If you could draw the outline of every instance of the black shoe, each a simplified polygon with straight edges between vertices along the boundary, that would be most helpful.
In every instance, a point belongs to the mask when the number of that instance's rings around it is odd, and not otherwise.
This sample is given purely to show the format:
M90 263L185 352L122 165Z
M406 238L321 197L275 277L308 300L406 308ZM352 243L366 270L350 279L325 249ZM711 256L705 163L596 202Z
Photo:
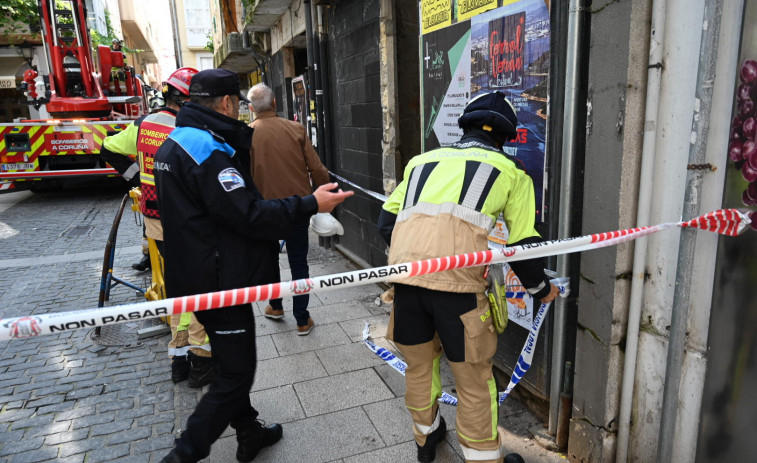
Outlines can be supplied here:
M198 460L188 458L183 456L175 447L171 452L162 459L159 463L196 463Z
M188 379L190 374L190 363L187 359L186 355L182 356L174 356L172 360L171 371L171 379L174 384L179 383Z
M443 441L446 435L446 423L443 417L440 416L440 423L437 429L430 433L426 438L426 442L422 447L416 443L417 449L417 458L420 463L429 463L434 461L436 454L436 446L442 441Z
M261 449L272 445L279 441L283 435L283 429L281 424L273 424L269 426L265 426L263 422L256 421L252 427L244 429L237 429L236 432L238 447L236 455L237 460L241 462L250 462L255 458Z
M142 272L147 270L151 268L151 264L149 256L148 257L147 255L142 257L142 258L139 263L132 264L132 268L135 270Z
M522 457L522 456L516 453L511 453L507 455L506 455L504 459L504 463L525 463L525 461Z
M188 386L191 388L200 388L208 384L213 380L215 373L211 357L201 357L189 351L187 356L190 365L188 379Z

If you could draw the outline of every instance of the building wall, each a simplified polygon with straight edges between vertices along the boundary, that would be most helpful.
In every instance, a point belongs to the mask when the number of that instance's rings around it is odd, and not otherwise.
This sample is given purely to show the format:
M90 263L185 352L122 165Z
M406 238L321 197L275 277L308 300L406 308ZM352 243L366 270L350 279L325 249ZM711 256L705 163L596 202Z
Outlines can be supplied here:
M346 0L340 2L330 9L329 24L329 37L330 53L329 58L332 106L335 172L366 189L383 192L382 139L382 110L380 98L380 78L379 21L380 5L378 0ZM376 224L382 203L362 193L358 193L337 209L337 217L346 229L339 243L358 257L372 265L384 265L386 261L386 244L377 232Z
M649 3L645 0L622 2L608 0L593 3L587 26L590 30L586 143L583 182L583 210L581 235L635 227L638 191L638 176L643 128L643 121L649 35ZM590 462L614 461L627 318L629 279L623 277L632 271L633 244L624 244L580 254L580 296L578 305L573 402L568 453L570 461Z
M213 56L211 52L205 48L205 43L201 46L189 46L187 35L186 35L188 20L186 13L186 6L196 4L199 0L191 0L191 4L188 0L175 0L177 19L177 26L179 33L179 39L181 50L182 66L195 68L199 70L213 68ZM215 29L220 31L219 17L208 17L207 29L209 34ZM211 3L210 0L206 0L203 6L206 2L210 8ZM209 62L202 58L209 58ZM219 31L219 37L221 36Z

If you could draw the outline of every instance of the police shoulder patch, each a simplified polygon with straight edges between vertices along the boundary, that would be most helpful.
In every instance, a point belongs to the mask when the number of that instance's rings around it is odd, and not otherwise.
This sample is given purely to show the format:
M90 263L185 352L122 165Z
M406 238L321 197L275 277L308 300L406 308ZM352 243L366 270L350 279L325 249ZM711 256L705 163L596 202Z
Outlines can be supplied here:
M234 168L228 168L221 171L218 175L218 179L220 183L226 192L229 192L241 187L245 187L245 183L240 173Z

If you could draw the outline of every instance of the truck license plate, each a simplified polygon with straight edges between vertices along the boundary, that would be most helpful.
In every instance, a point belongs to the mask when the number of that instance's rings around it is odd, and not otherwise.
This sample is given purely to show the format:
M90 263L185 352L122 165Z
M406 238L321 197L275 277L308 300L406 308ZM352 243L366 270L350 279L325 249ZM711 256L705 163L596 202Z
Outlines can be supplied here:
M2 165L2 170L5 171L28 170L34 170L34 163L7 163Z

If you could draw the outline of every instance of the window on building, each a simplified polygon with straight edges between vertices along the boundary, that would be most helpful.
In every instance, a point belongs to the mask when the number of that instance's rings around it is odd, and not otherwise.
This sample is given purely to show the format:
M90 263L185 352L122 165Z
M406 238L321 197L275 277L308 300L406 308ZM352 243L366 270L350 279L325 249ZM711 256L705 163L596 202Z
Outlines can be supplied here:
M185 0L185 8L187 46L191 48L204 48L208 41L208 36L211 31L211 20L209 0Z
M214 68L213 55L209 53L205 53L201 54L197 53L197 69L201 71L203 70L210 69Z

